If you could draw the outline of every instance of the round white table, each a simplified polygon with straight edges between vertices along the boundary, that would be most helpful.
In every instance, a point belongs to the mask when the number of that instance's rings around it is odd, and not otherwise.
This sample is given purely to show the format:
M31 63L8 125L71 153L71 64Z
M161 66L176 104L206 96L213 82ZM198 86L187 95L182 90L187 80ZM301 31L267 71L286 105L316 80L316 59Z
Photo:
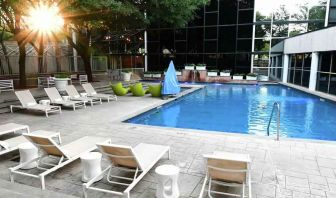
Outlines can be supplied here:
M46 105L50 105L50 100L41 100L40 99L39 104Z
M38 157L38 150L32 143L28 142L24 143L23 143L18 146L19 151L20 155L20 164L24 163ZM34 162L30 163L25 166L21 167L21 169L31 169L37 167L37 162Z
M87 182L98 175L102 173L101 164L102 154L98 152L90 152L81 156L81 161L83 173L82 180L83 182ZM101 180L103 177L103 175L95 180L95 182Z
M159 198L178 198L180 193L179 194L178 181L179 171L180 171L179 167L172 165L161 165L156 168L155 171L157 175L158 184L157 186L156 197Z

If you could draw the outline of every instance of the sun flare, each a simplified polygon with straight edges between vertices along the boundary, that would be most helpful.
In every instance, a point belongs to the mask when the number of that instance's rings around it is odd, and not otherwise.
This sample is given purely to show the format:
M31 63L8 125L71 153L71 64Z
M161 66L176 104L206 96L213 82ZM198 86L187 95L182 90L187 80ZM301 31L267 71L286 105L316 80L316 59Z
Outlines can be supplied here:
M27 16L25 17L26 25L27 25L29 29L45 34L49 34L55 32L57 32L61 30L64 24L64 20L60 13L60 11L59 7L55 4L50 5L42 4L40 3L39 5L30 9Z

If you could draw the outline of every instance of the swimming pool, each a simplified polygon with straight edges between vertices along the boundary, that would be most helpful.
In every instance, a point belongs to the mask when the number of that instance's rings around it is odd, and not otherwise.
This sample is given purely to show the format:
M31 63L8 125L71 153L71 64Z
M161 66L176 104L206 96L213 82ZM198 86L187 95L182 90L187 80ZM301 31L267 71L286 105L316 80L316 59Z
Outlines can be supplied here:
M274 102L280 102L281 115L280 132L282 137L288 137L312 139L327 140L336 140L336 103L281 85L259 85L209 84L205 88L185 96L175 101L162 106L161 108L151 110L128 120L125 122L149 125L195 129L225 132L254 134L263 136L267 136L267 127ZM276 116L274 116L270 129L271 135L275 136L276 132Z

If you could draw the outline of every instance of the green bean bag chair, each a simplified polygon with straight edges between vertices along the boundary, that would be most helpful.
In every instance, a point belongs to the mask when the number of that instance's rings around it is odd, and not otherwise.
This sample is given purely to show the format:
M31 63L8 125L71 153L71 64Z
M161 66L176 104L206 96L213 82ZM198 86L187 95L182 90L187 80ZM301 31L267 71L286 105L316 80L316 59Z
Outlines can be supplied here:
M135 96L144 96L147 92L148 94L148 90L144 90L142 84L143 83L136 83L136 84L131 86L131 91L134 97Z
M156 85L149 85L149 91L152 97L161 97L161 91L162 85L160 84Z
M114 93L118 96L123 96L127 94L129 92L130 88L124 88L121 82L119 82L115 84L111 84L112 89Z

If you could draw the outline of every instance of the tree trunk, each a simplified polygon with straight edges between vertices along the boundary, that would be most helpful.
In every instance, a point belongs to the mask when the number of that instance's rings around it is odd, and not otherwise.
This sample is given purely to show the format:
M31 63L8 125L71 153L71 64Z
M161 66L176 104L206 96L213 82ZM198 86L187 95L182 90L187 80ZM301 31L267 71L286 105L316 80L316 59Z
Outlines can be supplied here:
M82 53L84 54L79 53L81 57L83 60L85 70L88 77L88 81L91 82L93 81L92 72L91 66L90 55L87 54L89 53Z
M55 44L55 55L56 67L56 71L59 72L61 71L61 62L60 57L61 59L60 55L61 57L61 49L57 41Z
M4 28L1 33L0 41L2 50L4 54L5 59L7 64L8 69L8 73L11 74L12 74L12 69L11 64L9 59L8 54L6 47L4 43L3 36L4 38Z
M19 74L20 84L20 88L26 88L27 85L26 78L25 62L26 58L26 50L25 45L21 45L23 44L18 42L19 48Z

